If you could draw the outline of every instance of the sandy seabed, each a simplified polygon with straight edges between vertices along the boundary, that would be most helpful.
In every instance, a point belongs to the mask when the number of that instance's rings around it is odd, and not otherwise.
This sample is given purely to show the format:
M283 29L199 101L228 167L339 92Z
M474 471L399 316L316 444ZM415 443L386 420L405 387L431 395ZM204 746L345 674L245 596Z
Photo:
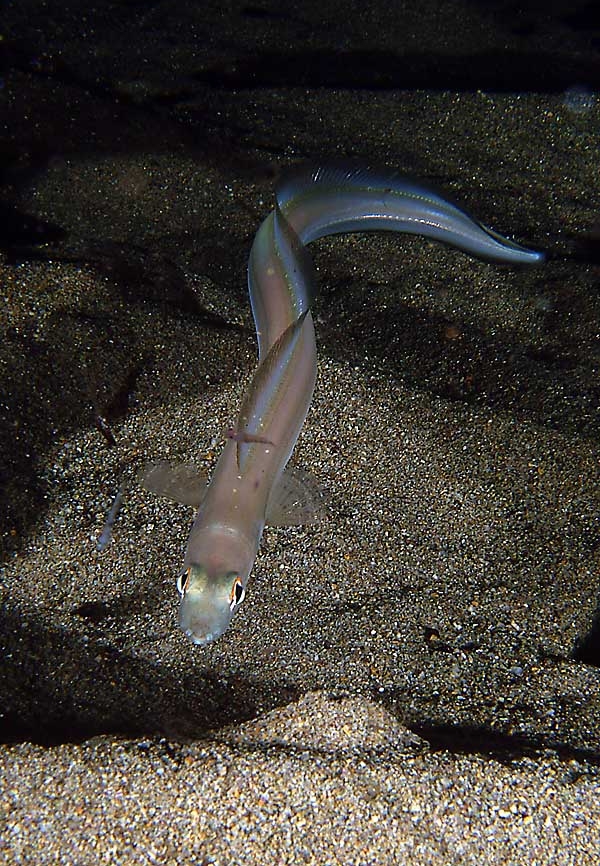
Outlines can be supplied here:
M0 349L3 490L2 659L0 687L6 744L0 748L0 863L415 863L594 864L600 849L600 759L598 415L599 272L590 231L598 217L599 107L567 106L560 98L474 93L250 89L222 93L201 85L171 113L103 110L97 93L66 93L73 116L84 116L89 99L98 147L58 149L51 88L24 75L20 84L52 145L52 155L28 175L13 176L17 206L38 219L46 244L8 250L0 267L3 301ZM255 364L255 343L245 287L245 267L252 236L273 203L273 186L283 164L327 154L400 167L442 187L489 226L551 255L544 266L530 271L495 267L416 238L356 235L322 241L312 247L321 289L314 309L320 357L317 392L293 460L313 474L324 493L328 517L316 526L267 529L245 602L225 638L205 649L192 646L177 629L175 582L192 516L192 509L152 497L133 483L138 467L158 458L191 463L210 473ZM110 546L95 550L109 508L122 481L130 481ZM252 144L218 149L215 116L226 128L254 129ZM210 117L201 147L181 131ZM20 112L11 87L2 95L13 121ZM108 414L113 446L95 423L97 414ZM134 106L155 91L137 81Z

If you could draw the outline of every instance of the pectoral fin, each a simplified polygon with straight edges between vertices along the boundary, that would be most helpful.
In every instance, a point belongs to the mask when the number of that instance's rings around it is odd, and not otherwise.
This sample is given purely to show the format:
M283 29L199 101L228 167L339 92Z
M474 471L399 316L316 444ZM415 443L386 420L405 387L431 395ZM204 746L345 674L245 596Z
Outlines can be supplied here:
M315 480L310 474L299 469L288 466L271 493L267 507L266 520L267 524L281 526L303 525L317 522L323 518L325 510L322 492Z
M170 499L176 502L197 507L203 499L207 488L207 477L190 464L171 464L167 460L145 466L138 474L138 479L142 487L150 492Z

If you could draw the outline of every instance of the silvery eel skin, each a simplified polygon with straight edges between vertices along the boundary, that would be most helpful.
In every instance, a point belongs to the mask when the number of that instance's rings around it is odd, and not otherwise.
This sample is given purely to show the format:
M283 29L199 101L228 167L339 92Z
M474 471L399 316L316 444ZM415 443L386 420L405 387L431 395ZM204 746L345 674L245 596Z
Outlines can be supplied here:
M349 232L383 230L416 234L444 242L486 261L513 264L535 264L543 261L543 254L529 250L487 229L433 191L395 173L334 166L302 167L291 172L278 188L276 207L260 226L252 247L248 267L248 283L259 348L259 363L240 410L236 428L230 431L223 451L203 497L189 537L182 574L177 582L181 597L179 620L184 633L196 644L206 645L223 634L242 601L266 521L276 522L281 498L294 498L302 509L302 490L285 469L296 442L312 398L316 374L316 344L310 305L315 291L315 275L305 244L327 235Z

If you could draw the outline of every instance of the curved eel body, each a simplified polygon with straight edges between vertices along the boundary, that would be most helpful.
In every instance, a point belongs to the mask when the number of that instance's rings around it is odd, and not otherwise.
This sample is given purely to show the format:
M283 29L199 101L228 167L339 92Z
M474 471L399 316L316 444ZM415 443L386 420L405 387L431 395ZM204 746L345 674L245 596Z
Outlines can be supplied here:
M336 233L379 230L413 233L444 242L486 261L513 264L534 264L543 261L543 254L528 250L482 226L436 193L397 174L349 167L304 167L290 173L278 187L276 207L260 226L251 250L248 268L249 291L259 346L259 364L243 402L235 429L228 432L228 439L203 498L189 537L182 573L177 584L181 597L179 621L186 635L197 644L206 645L224 633L243 598L266 521L277 511L279 498L286 495L300 502L303 494L285 470L310 405L316 376L316 343L310 306L315 290L315 275L305 245L316 239Z

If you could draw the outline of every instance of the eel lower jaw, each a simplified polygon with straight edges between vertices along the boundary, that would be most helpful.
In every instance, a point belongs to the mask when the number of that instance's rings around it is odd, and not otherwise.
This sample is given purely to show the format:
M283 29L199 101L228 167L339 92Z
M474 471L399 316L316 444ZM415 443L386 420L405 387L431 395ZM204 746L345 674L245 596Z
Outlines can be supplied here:
M214 634L210 633L203 636L199 636L194 633L190 628L184 632L187 637L196 645L201 646L206 646L216 640L221 634Z

